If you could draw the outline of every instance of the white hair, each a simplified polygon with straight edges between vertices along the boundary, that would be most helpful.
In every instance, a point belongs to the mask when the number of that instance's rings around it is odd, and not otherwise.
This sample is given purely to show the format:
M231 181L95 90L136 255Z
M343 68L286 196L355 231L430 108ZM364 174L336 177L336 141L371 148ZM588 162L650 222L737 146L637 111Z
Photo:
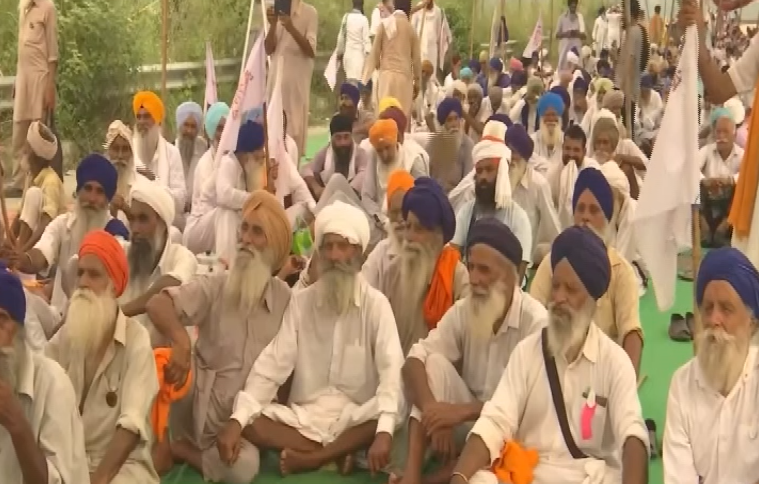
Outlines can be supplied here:
M405 240L400 253L400 277L399 286L402 302L406 310L411 311L415 310L423 300L427 292L442 245L442 238L431 243L424 244Z
M557 358L566 356L567 352L582 343L586 337L596 309L596 300L590 299L581 310L575 310L565 304L558 305L552 302L547 305L549 318L547 329L547 334L549 354Z
M113 290L113 286L110 282L107 288L100 296L90 289L84 288L77 288L71 297L65 319L65 330L72 350L81 352L87 358L94 356L108 337L112 336L115 326L118 313L118 303Z
M470 327L475 338L482 339L486 339L492 336L495 323L503 316L508 301L507 292L507 287L503 281L498 281L487 289L470 286L470 293L465 300L468 315L467 320Z
M362 265L362 255L358 254L348 262L332 262L322 257L319 258L319 278L316 284L319 292L320 298L334 314L341 315L345 314L354 302L357 279Z
M224 288L223 297L227 307L233 311L238 311L245 316L249 315L254 306L260 302L272 276L272 256L268 250L262 252L251 248L245 248L239 247L232 266L229 272Z

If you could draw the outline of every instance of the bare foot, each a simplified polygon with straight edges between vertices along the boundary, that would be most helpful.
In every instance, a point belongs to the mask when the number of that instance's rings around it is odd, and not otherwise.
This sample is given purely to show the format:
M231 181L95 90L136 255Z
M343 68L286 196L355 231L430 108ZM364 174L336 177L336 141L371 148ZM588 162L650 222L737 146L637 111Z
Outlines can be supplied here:
M289 449L285 449L280 454L280 471L283 476L319 469L322 465L313 456L313 454L304 453Z
M336 463L338 469L339 475L346 476L352 473L354 465L354 460L352 454L348 454L343 457L337 460Z

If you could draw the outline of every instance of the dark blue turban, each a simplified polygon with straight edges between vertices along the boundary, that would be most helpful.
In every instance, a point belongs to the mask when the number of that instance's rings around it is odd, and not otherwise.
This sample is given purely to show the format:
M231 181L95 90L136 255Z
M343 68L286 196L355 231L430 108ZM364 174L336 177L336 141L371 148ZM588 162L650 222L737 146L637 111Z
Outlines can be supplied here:
M550 91L543 94L540 98L537 105L537 114L540 119L550 109L554 111L559 118L564 114L565 106L564 101L560 95Z
M5 265L0 264L0 308L6 312L14 322L23 325L25 321L26 309L26 298L21 281L17 275L8 270Z
M360 93L359 88L352 84L347 82L342 84L340 91L340 96L344 95L351 99L354 105L357 106L359 102L360 97Z
M252 121L248 121L240 126L235 152L250 153L260 150L264 147L265 140L264 127L260 124Z
M589 86L588 82L583 78L576 78L573 84L573 91L577 92L581 92L583 94L587 94Z
M490 59L489 64L490 68L499 72L503 71L503 63L501 59L497 57L494 57Z
M480 65L479 61L476 59L472 59L468 62L467 66L473 71L471 72L478 74L480 71L481 66Z
M498 76L498 80L495 86L503 89L508 88L511 84L511 80L508 74L502 73Z
M115 237L120 237L128 241L130 237L129 231L122 221L116 218L111 218L104 228L104 231L110 234Z
M511 79L511 85L514 91L516 91L520 88L525 86L527 83L527 73L522 70L521 71L517 71L512 74Z
M705 290L709 282L720 280L729 283L737 293L745 305L753 312L754 316L759 316L759 272L745 255L736 248L725 247L709 251L703 259L699 267L696 283L696 299L698 306L702 304Z
M568 91L565 87L561 86L554 86L548 91L556 94L561 98L564 104L566 110L571 104L571 99L570 95Z
M456 98L450 97L445 97L440 103L437 108L437 119L440 124L444 124L449 115L454 112L461 118L463 110L460 100Z
M486 217L478 220L469 228L467 252L475 245L479 244L483 244L493 248L518 267L523 260L523 249L520 242L508 226L497 219L492 217Z
M352 133L353 129L353 121L350 117L341 114L337 114L332 117L330 124L330 135L333 136L338 133Z
M430 230L440 228L443 233L444 242L448 243L454 236L456 225L455 213L445 192L438 182L429 177L420 177L415 180L414 186L404 194L402 205L402 212L404 219L408 216L409 211L414 213L422 226Z
M76 172L76 178L77 184L76 189L77 193L89 182L96 182L101 185L108 201L110 202L115 194L117 186L118 174L115 168L110 161L100 154L90 154L81 161L78 166Z
M534 142L523 125L518 124L514 124L507 129L505 139L506 145L513 151L520 155L525 161L529 161L533 154L534 150Z
M512 126L514 124L513 123L509 116L505 114L500 113L496 113L496 114L491 115L487 120L485 124L490 121L494 121L502 123L508 128Z
M589 190L596 199L604 214L607 220L611 220L613 213L614 203L613 192L608 181L601 171L595 168L589 167L580 171L576 180L572 200L573 212L576 208L579 198L585 190Z
M566 259L573 269L589 294L593 299L597 300L605 294L609 287L611 276L611 267L607 249L600 237L587 227L579 226L571 226L558 235L552 244L551 257L551 266L554 271L559 262Z
M640 87L643 89L653 89L654 85L654 81L652 76L648 74L643 74L641 77L640 83Z

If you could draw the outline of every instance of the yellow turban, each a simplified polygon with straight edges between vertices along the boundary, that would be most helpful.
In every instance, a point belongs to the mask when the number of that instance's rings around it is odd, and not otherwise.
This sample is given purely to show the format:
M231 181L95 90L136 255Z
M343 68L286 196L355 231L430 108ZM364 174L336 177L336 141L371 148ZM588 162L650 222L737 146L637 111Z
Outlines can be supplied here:
M396 122L391 119L381 119L376 121L375 121L369 131L369 138L372 145L376 148L380 142L397 143L398 129Z
M133 97L133 111L136 116L141 109L145 109L151 116L156 123L162 123L164 119L165 111L164 105L158 95L151 91L140 91Z
M488 52L483 50L483 51L480 52L479 57L479 62L487 62L488 60Z
M285 263L290 253L293 239L291 227L286 213L282 205L276 197L265 190L257 190L252 192L242 207L243 220L254 214L259 216L267 239L267 246L272 255L273 270L279 271Z
M386 97L381 99L379 103L379 111L380 113L384 112L387 108L392 107L396 107L402 109L400 101L393 97Z

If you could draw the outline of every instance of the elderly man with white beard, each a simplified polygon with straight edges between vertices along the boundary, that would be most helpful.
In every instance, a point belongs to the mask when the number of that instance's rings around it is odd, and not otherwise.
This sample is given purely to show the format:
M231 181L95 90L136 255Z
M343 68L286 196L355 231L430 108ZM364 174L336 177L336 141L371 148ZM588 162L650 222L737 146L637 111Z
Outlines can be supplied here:
M25 342L25 322L27 310L23 287L19 277L0 265L0 472L3 484L51 483L62 484L90 483L84 444L84 433L75 394L66 374L59 365L43 355L34 353Z
M537 110L537 102L542 95L545 89L542 79L535 77L530 77L527 81L526 88L524 96L515 103L510 111L509 116L514 124L522 124L531 135L537 131L539 127L539 116Z
M547 92L540 97L537 106L537 110L539 121L539 129L531 135L535 144L534 153L539 156L540 163L534 169L544 175L554 166L561 164L563 139L562 124L562 119L565 109L564 101L557 93Z
M408 445L404 467L402 462L393 463L404 468L390 478L391 483L415 483L420 481L427 456L433 454L446 463L436 472L423 478L426 483L446 483L450 478L456 458L473 423L478 418L484 402L490 399L516 345L526 337L546 326L547 314L542 304L520 290L518 269L522 262L522 248L519 241L507 226L493 218L480 219L473 225L468 249L470 294L456 303L427 337L412 346L403 369L404 378L413 406L408 424L408 435L396 434L397 444Z
M177 136L175 144L179 151L181 157L186 189L184 209L176 212L176 220L178 228L183 232L191 207L191 202L194 197L194 178L197 166L202 155L207 152L209 145L201 135L203 122L203 112L201 106L194 102L190 101L178 105L176 112L176 122ZM208 133L209 138L216 133Z
M132 106L136 122L133 142L136 170L148 178L168 188L174 200L176 213L183 213L186 201L188 198L182 159L179 149L164 138L161 131L165 116L165 107L158 95L149 91L140 91L133 98Z
M32 274L42 273L57 264L59 268L56 272L51 303L57 310L62 312L67 301L62 283L64 277L62 268L77 251L84 236L90 231L104 228L111 233L118 233L128 239L128 229L119 221L111 217L108 207L115 194L117 183L117 172L111 163L101 155L91 154L84 158L79 164L76 171L77 189L77 199L73 210L58 216L48 225L37 244L29 251L14 255L14 264L21 273Z
M463 108L461 102L457 98L448 97L441 101L436 110L437 120L440 128L432 131L437 131L439 136L449 139L454 138L458 147L458 152L455 158L449 153L445 153L451 162L444 162L436 159L430 168L430 176L436 179L444 189L448 193L460 183L473 168L472 150L474 145L471 137L465 135L462 124ZM438 137L433 137L427 145L429 150Z
M130 207L130 194L132 185L141 180L148 180L145 176L136 171L132 143L133 135L131 129L119 120L115 120L109 126L103 146L107 156L116 169L118 175L116 191L110 203L110 214L127 225L131 214Z
M611 237L610 221L614 216L614 193L602 172L594 168L588 168L580 172L573 192L572 205L575 226L588 227L601 237L607 247L607 251L611 266L611 277L607 292L598 299L595 323L607 336L622 346L630 358L636 371L640 368L643 343L639 309L638 281L633 267L615 247L609 244ZM549 304L552 292L551 269L550 265L544 262L538 268L530 286L530 294L544 304Z
M261 189L250 194L242 209L242 218L238 232L238 248L229 272L216 272L196 277L181 286L169 288L152 298L148 304L147 313L158 331L172 342L172 358L164 374L168 384L184 381L191 366L194 374L193 388L184 400L173 405L171 411L172 431L171 456L176 463L183 462L198 471L209 481L233 484L249 484L259 472L259 452L248 440L242 440L234 456L219 453L218 440L232 413L235 396L243 387L254 363L279 330L285 310L290 300L290 290L285 282L273 276L286 262L292 242L292 232L284 209L274 196ZM193 350L185 327L198 327L198 337Z
M449 244L456 229L456 221L451 205L439 184L430 177L420 177L415 180L414 186L407 191L402 200L401 214L405 223L403 231L403 243L400 255L391 262L380 282L380 289L388 298L392 306L403 351L406 355L413 344L426 336L430 330L435 328L447 310L468 291L468 277L458 249Z
M569 484L594 483L626 483L643 484L648 482L648 435L638 398L635 372L626 353L596 325L596 310L599 298L606 292L611 278L611 266L603 241L587 227L566 228L554 241L550 257L553 275L547 328L528 336L516 346L491 399L485 404L471 432L450 480L451 484L486 484L499 482L489 466L512 448L522 448L536 453L536 462L519 462L533 472L533 484L561 482Z
M734 248L723 248L709 251L700 265L696 283L696 301L700 309L704 327L697 335L697 355L675 372L670 383L663 444L664 472L664 484L699 482L704 484L756 482L759 457L755 444L758 400L757 320L755 315L759 313L759 272L741 252Z
M159 389L157 370L148 332L140 323L125 316L119 307L117 299L124 291L128 278L128 264L123 248L113 236L100 229L87 234L79 248L77 266L77 288L73 295L65 318L66 322L46 346L46 354L60 364L66 372L73 385L85 429L85 447L89 463L90 481L94 484L130 484L135 483L158 484L159 480L151 456L151 446L154 437L150 422L153 404Z
M232 415L218 439L219 451L224 462L235 462L243 438L262 449L273 449L280 452L280 469L283 475L318 469L329 462L339 462L339 471L345 475L353 469L353 453L367 449L368 467L373 474L381 470L389 463L393 432L399 423L399 410L403 396L400 374L403 358L392 310L385 296L367 284L360 274L361 264L370 236L368 221L360 208L336 200L319 212L315 222L315 235L320 267L319 280L308 287L294 293L284 317L280 331L255 362L243 389L236 397ZM277 392L292 375L292 384L286 404L275 403Z

